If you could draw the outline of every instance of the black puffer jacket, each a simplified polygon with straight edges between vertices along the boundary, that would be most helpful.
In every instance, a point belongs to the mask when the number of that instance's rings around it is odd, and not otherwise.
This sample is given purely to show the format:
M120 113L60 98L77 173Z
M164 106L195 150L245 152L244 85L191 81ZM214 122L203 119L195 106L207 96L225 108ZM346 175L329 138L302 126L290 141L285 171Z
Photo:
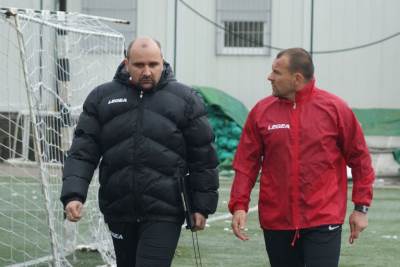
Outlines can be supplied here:
M106 221L135 221L139 219L161 220L183 222L183 209L178 188L178 177L183 176L187 173L192 192L194 210L205 215L215 212L218 198L218 173L216 168L218 164L216 153L212 144L214 136L207 119L204 105L200 97L190 88L176 81L168 64L164 62L164 69L159 83L153 90L143 92L132 85L123 64L119 66L113 81L99 86L90 93L86 100L76 128L73 142L64 166L61 200L64 205L74 199L85 201L89 184L100 158L100 174L99 204Z

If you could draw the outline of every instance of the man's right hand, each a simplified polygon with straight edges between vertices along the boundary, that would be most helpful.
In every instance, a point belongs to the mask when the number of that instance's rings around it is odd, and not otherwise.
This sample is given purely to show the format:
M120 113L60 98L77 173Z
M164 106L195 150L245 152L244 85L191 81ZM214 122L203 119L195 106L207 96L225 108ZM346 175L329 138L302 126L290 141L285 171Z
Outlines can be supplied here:
M247 214L245 210L236 210L233 215L232 219L232 223L231 225L233 232L238 239L245 241L250 239L242 232L245 228L247 220Z
M81 202L77 200L73 200L73 201L68 202L65 208L66 216L67 219L72 222L76 222L80 220L82 216L82 210L83 206L82 202Z

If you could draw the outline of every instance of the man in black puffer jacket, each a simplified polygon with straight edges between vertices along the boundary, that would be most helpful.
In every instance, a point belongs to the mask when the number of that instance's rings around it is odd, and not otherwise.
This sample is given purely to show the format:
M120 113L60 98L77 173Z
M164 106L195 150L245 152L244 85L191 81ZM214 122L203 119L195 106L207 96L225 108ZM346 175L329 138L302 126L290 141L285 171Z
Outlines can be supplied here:
M204 104L194 90L176 81L169 64L163 61L160 45L152 38L142 37L132 42L128 47L126 59L118 68L113 81L100 85L91 92L85 101L75 132L73 142L65 162L61 197L68 221L78 221L81 217L82 206L86 198L89 184L100 159L99 174L100 187L99 192L99 206L112 235L118 266L170 266L177 244L184 215L178 180L185 176L191 189L190 194L192 205L195 230L203 230L207 216L215 212L218 199L218 161L213 144L214 136L207 119Z

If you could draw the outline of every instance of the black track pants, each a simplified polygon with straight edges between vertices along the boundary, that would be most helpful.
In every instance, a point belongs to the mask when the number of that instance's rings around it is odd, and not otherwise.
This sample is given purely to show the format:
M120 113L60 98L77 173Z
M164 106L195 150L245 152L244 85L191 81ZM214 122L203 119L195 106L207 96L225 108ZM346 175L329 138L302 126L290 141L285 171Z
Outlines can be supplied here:
M296 238L296 231L287 230L264 230L264 235L266 247L271 266L276 267L337 267L339 260L341 240L341 225L329 225L312 228L299 230L297 238Z
M108 226L111 232L118 267L170 267L177 245L181 230L181 224L168 222L146 221L147 222L133 223L108 223Z

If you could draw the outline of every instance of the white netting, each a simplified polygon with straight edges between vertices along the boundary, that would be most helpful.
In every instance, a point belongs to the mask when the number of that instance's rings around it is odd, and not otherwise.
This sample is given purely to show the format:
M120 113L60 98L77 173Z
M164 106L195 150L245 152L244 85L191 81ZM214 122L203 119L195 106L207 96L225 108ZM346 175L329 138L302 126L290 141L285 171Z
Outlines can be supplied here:
M93 178L86 204L84 218L78 224L66 223L63 217L62 205L59 200L61 185L62 165L66 151L70 145L74 128L82 108L82 103L89 92L99 84L112 79L116 67L123 59L124 37L105 25L99 18L78 14L74 14L26 11L11 11L1 8L0 17L0 256L0 266L15 265L19 266L42 265L49 261L56 266L73 266L71 254L78 245L89 245L101 252L104 262L109 264L113 262L112 244L97 205L97 192L98 188L97 175Z

